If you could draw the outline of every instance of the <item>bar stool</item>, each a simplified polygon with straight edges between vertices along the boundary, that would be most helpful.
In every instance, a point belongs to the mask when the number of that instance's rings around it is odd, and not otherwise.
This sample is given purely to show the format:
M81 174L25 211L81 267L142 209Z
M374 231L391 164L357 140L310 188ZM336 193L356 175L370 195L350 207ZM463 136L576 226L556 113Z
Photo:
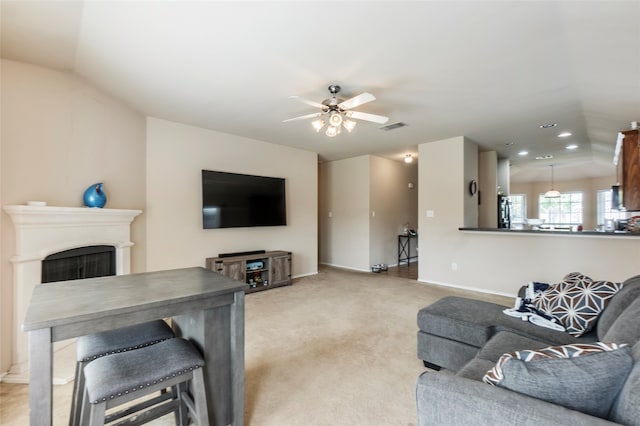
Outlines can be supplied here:
M174 333L164 320L157 320L122 328L79 337L77 341L77 359L69 425L76 426L80 424L80 415L83 404L83 399L85 382L84 377L84 368L90 362L103 356L132 350L148 346L175 337Z
M187 426L189 413L199 426L208 426L208 412L203 372L204 360L198 351L189 341L182 338L174 338L140 349L105 356L90 363L85 367L85 393L81 416L81 424L91 426L101 425L131 414L137 413L131 421L137 424L144 424L173 411L176 415L176 424ZM130 402L167 387L173 387L173 399L157 404L144 400L118 413L105 417L105 410ZM193 398L188 394L188 385L191 380Z

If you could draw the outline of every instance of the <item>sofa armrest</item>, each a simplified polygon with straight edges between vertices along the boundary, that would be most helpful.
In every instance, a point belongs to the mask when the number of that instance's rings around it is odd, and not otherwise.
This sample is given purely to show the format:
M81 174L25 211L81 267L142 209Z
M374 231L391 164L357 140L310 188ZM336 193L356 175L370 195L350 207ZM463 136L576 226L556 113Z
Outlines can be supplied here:
M609 421L495 386L445 373L425 372L418 379L416 391L418 418L418 426L437 425L485 424L496 426L538 426L544 424L575 426L608 425L616 424Z

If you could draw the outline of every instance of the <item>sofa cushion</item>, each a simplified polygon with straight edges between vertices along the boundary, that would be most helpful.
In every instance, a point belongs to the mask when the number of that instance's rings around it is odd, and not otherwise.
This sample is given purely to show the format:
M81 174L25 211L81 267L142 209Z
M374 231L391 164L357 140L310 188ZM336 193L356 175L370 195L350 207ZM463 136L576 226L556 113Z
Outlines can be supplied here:
M640 296L640 275L637 275L623 282L623 287L609 302L606 309L602 313L597 324L597 334L599 338L598 340L604 340L604 336L623 311Z
M622 312L603 337L603 341L613 341L633 345L640 340L640 298L637 298Z
M502 331L493 336L480 351L477 356L477 358L487 360L495 364L504 353L526 350L533 350L542 349L550 346L550 343L545 341L537 340L510 332ZM482 380L481 376L478 380Z
M631 426L640 426L640 343L636 343L632 350L632 356L634 360L634 365L632 370L612 406L609 416L610 420L623 424Z
M442 368L456 372L475 357L479 351L478 347L465 344L464 343L420 331L417 333L418 341L418 345L417 350L418 358L441 367Z
M626 345L621 346L614 343L599 343L555 346L537 350L525 350L504 354L493 369L488 371L483 380L487 383L502 387L540 399L603 418L607 417L613 402L625 382L632 366L631 348Z
M450 296L441 299L419 311L417 317L418 328L426 334L440 336L444 338L480 348L499 331L510 331L558 345L577 343L583 341L592 342L597 340L595 333L589 333L577 338L568 333L537 326L525 321L504 314L503 310L507 307L501 305L462 297Z
M565 327L566 331L576 337L580 336L591 330L596 323L600 314L605 308L608 302L621 288L621 284L605 281L594 281L590 278L580 273L570 273L559 283L550 287L539 295L533 302L535 308L553 316L559 323Z
M469 362L461 369L456 373L457 376L466 378L477 381L482 381L484 376L488 370L495 366L495 363L491 361L479 358L475 358Z
M496 322L496 318L503 316L502 311L506 307L496 304L454 296L449 296L441 299L419 311L417 318L419 329L426 333L465 343L479 348L485 344L494 333L493 326Z

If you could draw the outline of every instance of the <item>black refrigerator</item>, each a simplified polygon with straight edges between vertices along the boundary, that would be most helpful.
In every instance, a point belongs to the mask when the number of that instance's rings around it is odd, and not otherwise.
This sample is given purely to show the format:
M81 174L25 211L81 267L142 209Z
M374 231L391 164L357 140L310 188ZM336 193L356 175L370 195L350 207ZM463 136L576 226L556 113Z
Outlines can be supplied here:
M497 204L498 210L498 228L511 228L511 203L508 197L504 195L498 195L498 200Z

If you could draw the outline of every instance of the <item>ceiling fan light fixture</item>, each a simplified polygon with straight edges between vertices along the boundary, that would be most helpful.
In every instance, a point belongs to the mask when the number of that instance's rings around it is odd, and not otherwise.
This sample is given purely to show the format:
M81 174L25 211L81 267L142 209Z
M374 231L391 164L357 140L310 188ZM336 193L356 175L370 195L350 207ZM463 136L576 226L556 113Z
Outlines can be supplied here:
M325 124L325 121L321 119L317 119L311 123L316 132L318 132L322 129Z
M346 119L344 120L343 120L342 124L347 131L350 132L354 129L357 123L355 121L347 119Z
M332 125L329 125L327 128L326 133L325 131L326 136L330 137L334 137L338 135L339 133L340 128Z
M342 115L336 112L335 112L330 115L329 123L333 126L338 127L342 124L343 120Z
M296 96L290 96L290 98L319 109L320 111L283 120L283 122L288 122L307 119L315 119L312 123L312 128L317 132L325 128L325 134L329 137L334 137L341 134L343 126L348 132L352 132L358 122L351 119L368 121L381 124L385 124L388 120L388 117L378 115L359 111L353 111L352 109L368 103L377 99L372 94L365 92L345 100L336 96L340 91L340 86L336 85L332 85L328 87L331 97L320 102L313 101ZM326 120L319 118L323 116Z

